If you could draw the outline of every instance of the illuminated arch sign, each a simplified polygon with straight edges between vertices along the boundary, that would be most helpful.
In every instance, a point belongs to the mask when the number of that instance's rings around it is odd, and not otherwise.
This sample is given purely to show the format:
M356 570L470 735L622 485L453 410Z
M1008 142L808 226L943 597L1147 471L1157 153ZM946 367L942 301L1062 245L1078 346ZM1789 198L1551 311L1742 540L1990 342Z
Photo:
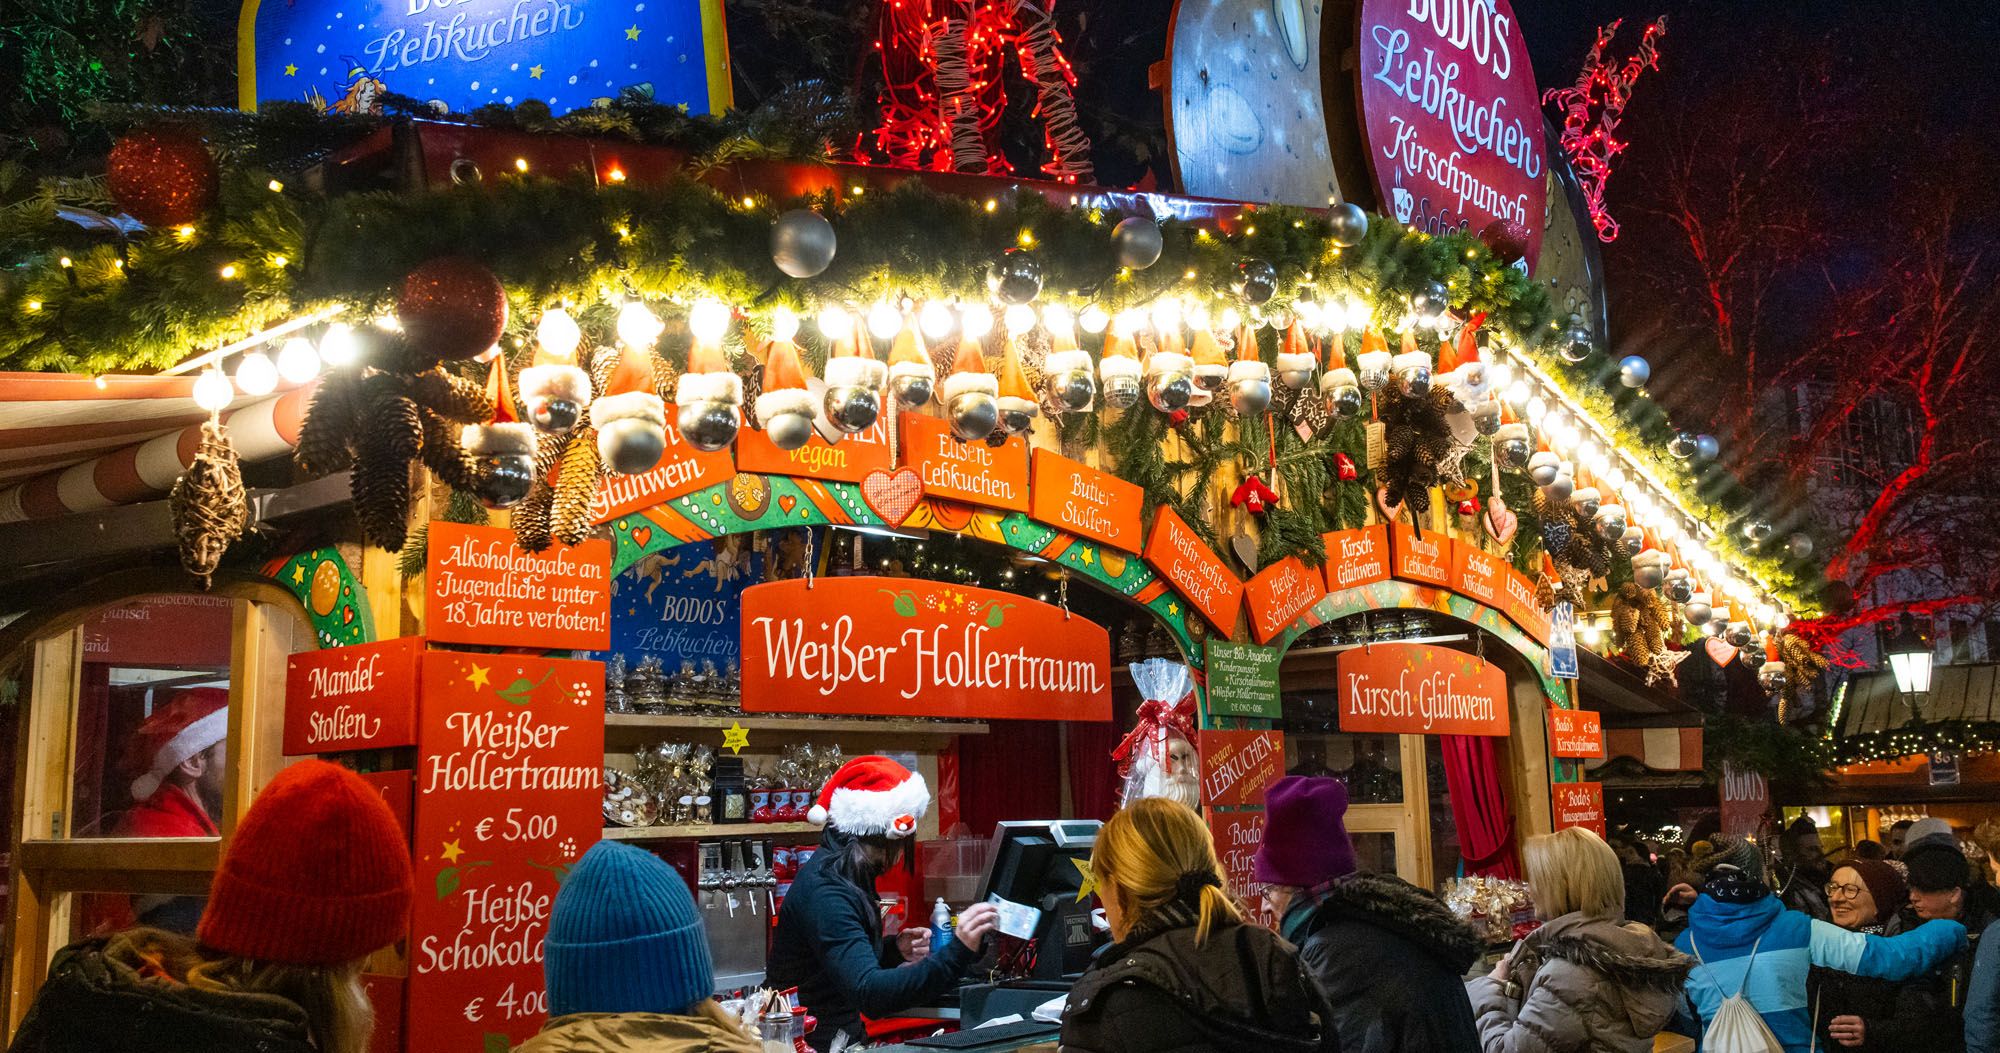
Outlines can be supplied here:
M239 21L239 105L248 110L267 100L303 101L337 112L374 112L387 92L434 102L453 112L468 112L482 105L541 101L559 115L635 90L698 113L718 113L730 105L730 81L721 0L246 0Z

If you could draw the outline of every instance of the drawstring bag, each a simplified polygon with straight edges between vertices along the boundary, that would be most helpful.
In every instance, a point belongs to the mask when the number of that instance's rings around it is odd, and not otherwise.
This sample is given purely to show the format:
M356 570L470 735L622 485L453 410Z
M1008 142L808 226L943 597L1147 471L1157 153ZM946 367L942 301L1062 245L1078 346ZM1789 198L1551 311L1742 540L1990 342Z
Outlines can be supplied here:
M1143 698L1133 728L1111 753L1123 781L1121 807L1147 797L1167 797L1198 811L1201 807L1199 757L1194 745L1197 716L1193 679L1186 665L1166 659L1152 659L1130 665L1130 673Z
M1704 1053L1784 1053L1784 1048L1761 1015L1744 995L1761 938L1752 947L1742 981L1734 994L1725 994L1713 1018L1703 1033L1701 1047ZM1689 942L1698 963L1707 968L1690 931ZM1716 984L1718 992L1723 993L1720 985ZM1710 983L1716 983L1711 974Z

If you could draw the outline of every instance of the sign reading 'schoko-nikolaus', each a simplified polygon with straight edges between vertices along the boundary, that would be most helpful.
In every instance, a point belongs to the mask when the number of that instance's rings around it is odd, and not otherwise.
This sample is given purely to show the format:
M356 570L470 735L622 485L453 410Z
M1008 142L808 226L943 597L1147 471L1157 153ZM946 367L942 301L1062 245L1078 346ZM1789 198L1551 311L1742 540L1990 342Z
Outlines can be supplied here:
M1382 208L1399 221L1431 233L1478 232L1499 221L1517 224L1527 232L1526 263L1534 268L1544 233L1549 157L1537 92L1525 41L1508 0L1362 0L1358 30L1360 118Z

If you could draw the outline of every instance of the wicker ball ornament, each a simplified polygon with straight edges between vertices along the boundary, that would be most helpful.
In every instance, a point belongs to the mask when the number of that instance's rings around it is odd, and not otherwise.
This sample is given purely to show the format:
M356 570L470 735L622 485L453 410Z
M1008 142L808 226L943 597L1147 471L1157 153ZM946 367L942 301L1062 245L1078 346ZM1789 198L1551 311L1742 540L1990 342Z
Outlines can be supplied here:
M412 342L422 350L445 360L471 360L498 342L509 316L505 290L493 272L474 259L453 256L435 258L420 265L406 276L397 307L398 319Z
M139 128L118 139L107 158L106 181L111 196L126 213L153 227L175 226L194 222L210 210L218 197L219 168L200 136L191 129L169 125Z

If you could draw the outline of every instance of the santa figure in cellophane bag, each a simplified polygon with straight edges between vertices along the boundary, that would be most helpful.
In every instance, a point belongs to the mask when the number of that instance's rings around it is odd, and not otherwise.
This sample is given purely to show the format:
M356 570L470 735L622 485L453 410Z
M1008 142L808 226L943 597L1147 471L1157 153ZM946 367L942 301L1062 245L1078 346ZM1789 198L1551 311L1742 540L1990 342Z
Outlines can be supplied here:
M1199 756L1194 744L1197 715L1192 676L1184 664L1166 659L1151 659L1131 665L1130 671L1143 699L1133 728L1113 752L1123 783L1121 805L1149 797L1165 797L1197 810L1201 807Z

